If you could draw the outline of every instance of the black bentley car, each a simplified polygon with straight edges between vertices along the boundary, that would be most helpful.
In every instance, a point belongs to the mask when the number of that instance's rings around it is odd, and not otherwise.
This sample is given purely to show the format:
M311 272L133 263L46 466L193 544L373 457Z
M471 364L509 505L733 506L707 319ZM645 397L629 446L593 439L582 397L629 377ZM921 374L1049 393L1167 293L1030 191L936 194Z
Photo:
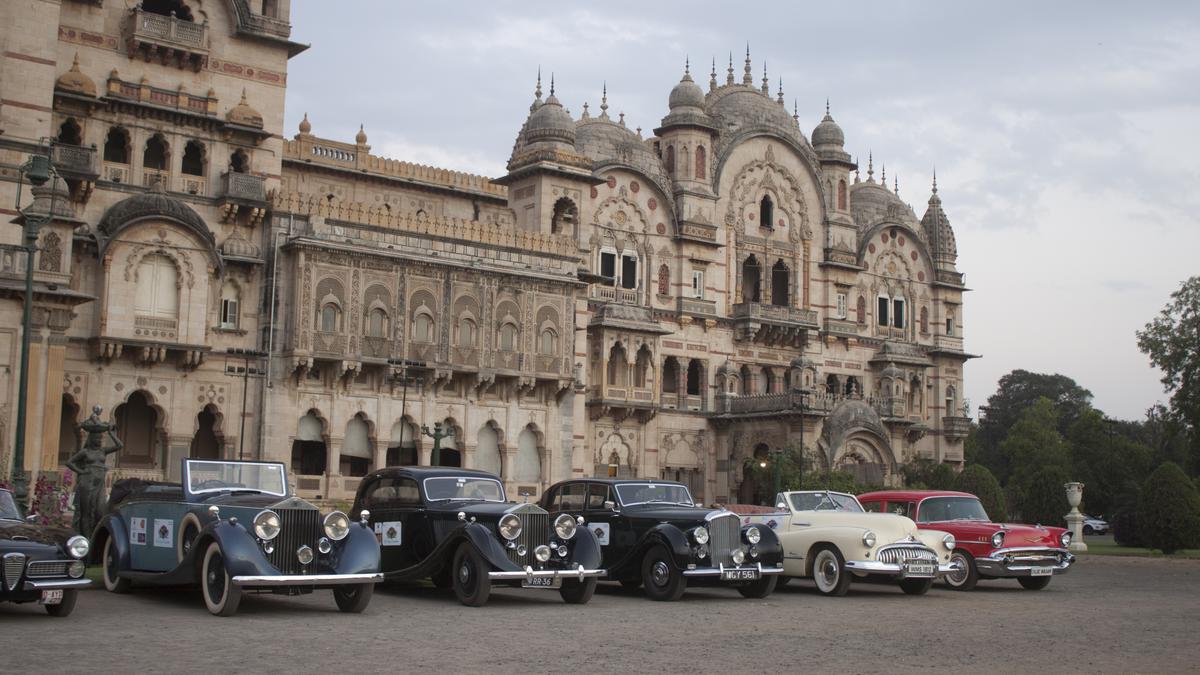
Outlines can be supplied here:
M691 583L698 585L731 585L747 598L764 598L774 590L784 562L782 548L773 530L750 525L742 527L739 516L729 511L697 507L685 485L668 481L600 479L581 479L556 483L544 493L541 504L552 515L561 513L582 514L587 528L600 540L607 577L629 588L644 586L647 596L655 600L677 600Z
M487 601L493 584L540 589L557 589L566 603L588 603L594 592L597 578L605 573L599 567L601 552L595 536L578 522L576 514L560 513L553 520L539 505L508 503L501 480L488 472L442 467L392 467L375 471L361 480L352 511L365 511L379 541L385 582L430 578L438 588L451 587L462 604L482 607Z
M84 578L85 566L83 559L89 552L88 538L73 534L70 530L37 525L22 518L11 492L6 489L0 490L0 602L28 603L35 602L42 604L51 616L65 617L72 612L76 604L78 589L88 587L91 582Z

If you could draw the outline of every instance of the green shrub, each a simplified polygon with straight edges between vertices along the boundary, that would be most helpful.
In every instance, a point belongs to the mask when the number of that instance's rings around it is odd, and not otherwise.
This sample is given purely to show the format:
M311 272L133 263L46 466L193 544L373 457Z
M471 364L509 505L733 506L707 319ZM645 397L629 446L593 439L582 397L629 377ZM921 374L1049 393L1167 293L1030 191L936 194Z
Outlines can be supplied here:
M931 468L926 481L930 489L937 490L954 490L957 478L957 474L951 465L947 464L938 464Z
M1200 545L1200 497L1194 485L1178 465L1171 462L1166 462L1153 471L1143 485L1137 511L1137 520L1145 546L1162 550L1166 555L1182 549Z
M967 467L958 475L953 489L977 495L990 518L995 522L1005 522L1008 517L1004 493L994 475L984 465L976 464Z
M1133 481L1129 481L1116 499L1112 515L1109 520L1115 541L1119 546L1139 547L1144 545L1138 528L1137 517L1137 511L1141 490L1139 485Z
M1043 469L1032 475L1028 482L1020 505L1022 520L1027 523L1034 523L1059 527L1065 527L1064 517L1071 510L1067 500L1064 486L1070 479L1065 469L1055 466L1051 466Z

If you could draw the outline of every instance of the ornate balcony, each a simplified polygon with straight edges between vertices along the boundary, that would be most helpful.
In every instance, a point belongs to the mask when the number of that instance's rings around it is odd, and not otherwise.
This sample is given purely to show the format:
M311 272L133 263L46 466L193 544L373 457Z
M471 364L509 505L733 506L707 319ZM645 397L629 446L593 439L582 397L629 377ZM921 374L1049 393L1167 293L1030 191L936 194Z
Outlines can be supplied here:
M826 318L824 321L824 332L828 335L840 337L858 337L859 325L855 322L844 319L832 318Z
M98 177L97 160L97 150L95 146L87 147L67 144L55 143L51 146L52 154L52 161L60 174L67 178L79 178L93 181Z
M657 414L659 407L653 390L649 388L626 386L593 385L587 389L586 405L593 420L610 415L617 423L631 416L635 416L642 423L650 420Z
M704 318L705 317L715 317L717 314L715 301L697 298L677 297L677 311L681 314Z
M772 346L784 346L799 347L803 344L808 332L819 328L816 312L812 310L750 302L736 304L732 307L735 326L735 339L756 342Z
M218 184L218 197L222 203L221 212L222 222L232 222L243 213L248 213L250 225L256 225L262 222L267 210L267 196L264 178L250 174L230 171L222 174Z
M156 57L164 64L175 62L180 68L189 67L198 72L207 64L209 52L208 45L208 25L196 23L135 8L130 13L125 30L128 50L131 57L137 52L141 53L146 62Z
M952 442L960 441L968 435L970 430L970 418L962 416L942 416L942 422L943 434L946 439Z

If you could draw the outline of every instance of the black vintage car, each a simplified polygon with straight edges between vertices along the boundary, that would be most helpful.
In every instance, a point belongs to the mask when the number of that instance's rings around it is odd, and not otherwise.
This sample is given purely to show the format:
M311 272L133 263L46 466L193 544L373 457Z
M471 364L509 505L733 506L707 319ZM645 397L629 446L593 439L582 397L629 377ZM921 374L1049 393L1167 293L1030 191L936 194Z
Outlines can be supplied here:
M367 607L379 576L379 546L365 521L355 522L339 510L322 515L315 505L291 495L284 467L281 463L185 459L182 468L183 483L151 483L130 479L113 484L108 513L99 522L94 538L106 589L118 593L128 592L133 583L152 585L200 585L206 608L215 615L228 616L235 613L245 591L295 595L323 588L331 589L340 611L359 613Z
M430 578L438 588L451 587L462 604L482 607L487 601L493 584L542 589L557 589L565 602L579 604L588 602L594 593L596 581L605 571L599 568L601 553L595 536L576 521L577 514L560 514L553 520L539 505L508 503L503 486L495 475L480 471L439 467L392 467L374 471L361 481L352 510L365 511L380 543L385 582Z
M582 514L588 528L597 536L603 551L603 564L608 578L632 589L643 585L647 596L655 600L677 600L691 583L698 585L731 585L747 598L764 598L772 592L782 571L783 551L774 531L740 523L740 517L731 512L697 507L685 485L668 481L600 479L581 479L556 483L544 493L541 504L552 515L561 513Z
M0 602L28 603L35 602L42 604L51 616L65 617L72 612L76 603L78 590L89 586L91 582L84 578L85 566L83 559L89 552L89 540L66 529L41 526L22 518L11 492L5 488L0 490Z

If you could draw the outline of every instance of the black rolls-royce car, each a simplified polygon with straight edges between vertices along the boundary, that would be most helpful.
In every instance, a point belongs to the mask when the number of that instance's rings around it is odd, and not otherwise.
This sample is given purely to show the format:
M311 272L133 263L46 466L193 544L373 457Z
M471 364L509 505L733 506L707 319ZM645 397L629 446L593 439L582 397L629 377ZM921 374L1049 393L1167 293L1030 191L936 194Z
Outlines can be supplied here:
M430 578L438 588L452 587L461 604L480 607L487 602L493 584L558 590L564 602L578 604L587 603L594 593L597 577L602 576L600 548L595 536L577 521L577 514L559 513L553 520L538 504L515 504L507 501L503 485L495 475L481 471L441 467L391 467L372 472L361 481L352 511L365 511L379 541L385 582Z
M0 488L0 602L24 603L35 602L42 604L51 616L65 617L72 612L76 604L78 589L88 587L91 582L84 578L85 566L83 559L89 552L89 540L65 529L42 526L23 520L10 490Z
M697 507L685 485L668 481L603 479L580 479L556 483L545 492L540 504L553 516L562 513L582 514L587 528L596 535L603 551L602 565L607 571L607 578L632 589L643 585L647 596L655 600L677 600L689 585L733 585L745 598L764 598L772 592L782 571L783 551L773 530L750 525L742 526L739 516L729 511Z

